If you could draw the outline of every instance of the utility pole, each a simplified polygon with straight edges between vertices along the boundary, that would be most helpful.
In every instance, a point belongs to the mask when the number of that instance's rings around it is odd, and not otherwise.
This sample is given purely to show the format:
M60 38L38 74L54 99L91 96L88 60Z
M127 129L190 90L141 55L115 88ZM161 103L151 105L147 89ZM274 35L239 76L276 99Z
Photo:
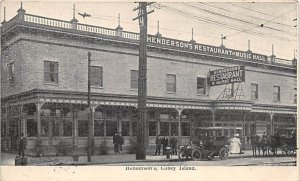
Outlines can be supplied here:
M138 107L137 112L138 110L137 120L138 118L137 127L137 141L136 160L142 160L146 159L146 151L148 139L148 135L147 112L146 100L147 92L147 14L149 14L153 12L153 10L149 12L147 12L147 6L154 3L140 2L138 7L134 9L134 11L138 10L138 16L132 20L140 19L139 20L140 31L139 54L139 66L138 89Z
M88 162L91 162L92 145L92 117L91 100L91 83L90 78L91 70L90 72L91 58L91 52L88 52L88 145L87 154Z

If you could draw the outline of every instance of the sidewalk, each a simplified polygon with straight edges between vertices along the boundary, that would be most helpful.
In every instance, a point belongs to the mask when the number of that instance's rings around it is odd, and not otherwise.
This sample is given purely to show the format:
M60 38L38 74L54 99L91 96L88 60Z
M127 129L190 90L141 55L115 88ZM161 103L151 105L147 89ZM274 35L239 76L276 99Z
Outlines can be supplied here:
M70 156L57 156L33 157L29 157L29 160L28 165L34 166L37 165L44 166L67 165L96 165L116 163L120 163L145 162L169 162L180 161L177 155L173 155L170 159L168 159L164 156L146 155L146 160L136 160L135 158L135 154L124 154L119 154L102 155L92 156L91 158L92 162L87 162L87 156L80 156L77 162L72 160L74 159ZM14 160L17 155L16 154L8 153L3 153L2 151L1 156L1 165L4 165L11 166L15 165ZM244 154L230 154L228 158L229 159L252 157L252 150L243 150ZM277 153L281 154L281 152Z

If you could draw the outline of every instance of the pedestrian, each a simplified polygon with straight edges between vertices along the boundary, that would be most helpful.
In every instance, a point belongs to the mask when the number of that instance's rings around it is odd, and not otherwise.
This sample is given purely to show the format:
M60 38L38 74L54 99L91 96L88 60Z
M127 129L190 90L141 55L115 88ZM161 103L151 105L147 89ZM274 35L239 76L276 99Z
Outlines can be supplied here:
M162 141L159 135L156 137L156 142L155 140L156 146L156 150L155 155L160 155L160 153Z
M113 137L114 151L115 153L119 153L119 136L118 132L116 132Z
M21 135L19 143L19 156L25 157L24 156L24 152L26 148L27 143L26 138L25 138L23 133L21 133Z
M166 148L168 145L168 139L165 135L161 142L163 146L163 155L167 154L166 153Z
M230 151L231 154L240 154L241 152L240 147L241 143L239 138L239 134L235 134L234 136L235 137L231 139L230 148L231 148Z
M170 143L172 151L173 156L174 155L177 155L177 143L178 141L176 137L175 138L175 133L171 139L170 138Z
M119 137L119 150L122 151L123 151L122 148L123 143L124 145L124 139L122 135L121 137L120 133L118 137Z

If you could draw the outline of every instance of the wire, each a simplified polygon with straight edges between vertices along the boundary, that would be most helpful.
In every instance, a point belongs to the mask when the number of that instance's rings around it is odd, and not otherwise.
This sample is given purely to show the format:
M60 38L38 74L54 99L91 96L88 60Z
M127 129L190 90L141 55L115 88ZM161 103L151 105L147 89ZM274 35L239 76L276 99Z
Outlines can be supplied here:
M257 24L256 23L252 23L252 22L237 18L230 16L228 16L224 14L218 13L205 9L198 7L197 6L186 3L182 3L185 4L187 6L195 8L199 10L200 9L202 11L207 12L214 15L223 17L224 19L224 17L229 19L237 21L248 24L252 25L256 25L257 27ZM285 31L270 27L264 26L266 28L276 31L280 32L284 32L291 35L295 36L297 35L293 34L290 32Z

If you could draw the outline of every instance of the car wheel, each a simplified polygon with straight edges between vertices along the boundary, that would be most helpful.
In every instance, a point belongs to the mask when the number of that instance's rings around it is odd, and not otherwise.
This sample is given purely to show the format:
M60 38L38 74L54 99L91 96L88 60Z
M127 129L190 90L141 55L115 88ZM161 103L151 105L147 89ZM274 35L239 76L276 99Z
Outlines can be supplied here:
M226 160L228 157L229 156L228 151L226 148L221 148L219 151L219 158L222 160Z
M198 149L196 149L192 151L192 160L198 160L196 161L201 160L202 156L202 152Z

